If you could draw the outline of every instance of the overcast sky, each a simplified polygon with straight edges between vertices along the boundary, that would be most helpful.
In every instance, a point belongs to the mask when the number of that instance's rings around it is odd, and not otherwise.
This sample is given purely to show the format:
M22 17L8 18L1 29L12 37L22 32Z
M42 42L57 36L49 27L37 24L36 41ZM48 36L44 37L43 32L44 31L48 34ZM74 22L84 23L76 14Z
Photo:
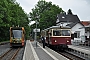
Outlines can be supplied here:
M51 1L53 3L51 4L59 5L60 9L61 8L66 12L69 10L67 9L71 9L73 14L79 15L78 16L81 21L85 20L89 20L90 22L90 0L46 0L47 2ZM31 9L35 7L35 6L39 0L16 0L19 4L20 2L20 6L24 9L24 11L27 13L31 12Z

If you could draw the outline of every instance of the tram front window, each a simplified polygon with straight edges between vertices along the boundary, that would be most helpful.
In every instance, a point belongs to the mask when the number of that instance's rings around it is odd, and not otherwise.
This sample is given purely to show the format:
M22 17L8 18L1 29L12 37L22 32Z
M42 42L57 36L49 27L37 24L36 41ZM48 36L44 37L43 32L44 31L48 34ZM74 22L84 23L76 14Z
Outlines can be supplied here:
M70 36L70 30L62 30L62 36Z
M13 39L14 38L22 38L22 30L12 30Z
M59 30L53 30L53 36L60 36L61 34L60 35L61 31Z

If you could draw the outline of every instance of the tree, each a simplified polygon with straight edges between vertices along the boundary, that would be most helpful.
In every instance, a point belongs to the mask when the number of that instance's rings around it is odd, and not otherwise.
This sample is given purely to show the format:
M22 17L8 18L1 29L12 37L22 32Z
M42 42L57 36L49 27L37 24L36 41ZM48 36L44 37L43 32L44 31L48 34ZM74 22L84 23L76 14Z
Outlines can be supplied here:
M1 36L0 37L0 41L3 40L9 40L9 28L14 25L15 26L19 25L21 27L25 27L26 33L26 37L29 31L29 27L28 29L29 25L28 27L29 21L27 15L23 10L22 7L20 7L18 3L14 0L1 0L0 3L0 32Z
M39 24L38 26L40 29L44 29L54 25L56 25L56 18L57 14L61 13L59 12L64 12L61 7L60 9L59 6L54 4L51 3L53 2L47 2L44 0L39 0L35 7L35 8L32 9L32 13L31 11L30 14L31 22L33 20L35 20L33 21L38 20ZM34 24L33 26L35 27ZM38 18L37 19L37 17L38 17Z

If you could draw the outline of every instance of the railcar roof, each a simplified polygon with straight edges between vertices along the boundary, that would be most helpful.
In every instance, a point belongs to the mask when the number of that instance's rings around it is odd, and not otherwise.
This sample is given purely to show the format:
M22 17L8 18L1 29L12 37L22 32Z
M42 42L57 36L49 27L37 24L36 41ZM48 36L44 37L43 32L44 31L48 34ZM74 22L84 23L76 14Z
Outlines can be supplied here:
M24 27L13 27L9 27L13 30L22 30L22 28L24 29Z
M53 26L51 27L50 27L46 29L43 30L43 31L51 29L59 28L64 29L70 29L70 27L68 26L63 27L61 26Z

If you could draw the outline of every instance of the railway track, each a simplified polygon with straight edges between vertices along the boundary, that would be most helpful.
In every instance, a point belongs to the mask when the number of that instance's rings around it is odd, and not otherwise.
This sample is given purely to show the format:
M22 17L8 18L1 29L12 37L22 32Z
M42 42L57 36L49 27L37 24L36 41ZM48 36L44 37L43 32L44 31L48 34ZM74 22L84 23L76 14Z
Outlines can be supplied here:
M0 56L0 60L14 60L15 58L15 57L20 50L22 48L12 48L6 52L2 55Z
M70 60L86 60L82 58L81 57L71 53L68 51L64 51L66 50L62 51L56 50L52 48L51 49L53 50L65 57L69 59ZM49 46L49 48L50 48L50 47Z
M69 51L65 51L61 52L59 51L58 53L62 55L71 60L86 60L73 54L69 53Z

